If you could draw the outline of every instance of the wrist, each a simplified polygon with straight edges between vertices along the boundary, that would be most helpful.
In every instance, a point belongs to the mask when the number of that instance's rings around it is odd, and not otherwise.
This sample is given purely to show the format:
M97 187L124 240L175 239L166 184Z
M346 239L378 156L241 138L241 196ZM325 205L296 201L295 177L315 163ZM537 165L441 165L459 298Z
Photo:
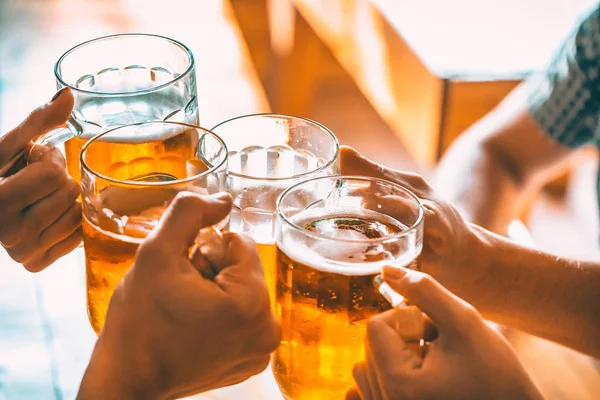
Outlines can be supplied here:
M461 262L460 260L461 265L457 265L453 272L460 271L464 271L465 273L449 278L449 283L444 285L453 292L466 301L477 307L477 303L481 296L480 291L486 287L485 281L488 279L494 252L492 233L476 225L469 223L467 233L465 238L466 246L461 246L464 252Z
M77 398L79 400L108 399L163 399L163 395L155 384L156 380L150 377L148 364L141 362L135 363L117 346L102 332L99 337L82 380Z

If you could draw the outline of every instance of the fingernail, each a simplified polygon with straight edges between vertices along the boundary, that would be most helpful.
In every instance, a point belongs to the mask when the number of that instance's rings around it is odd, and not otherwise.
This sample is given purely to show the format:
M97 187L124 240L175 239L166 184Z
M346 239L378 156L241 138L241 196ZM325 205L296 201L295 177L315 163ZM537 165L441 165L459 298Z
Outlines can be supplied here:
M406 269L401 267L385 266L384 266L382 271L383 273L384 280L391 280L396 281L401 279L405 277L409 271Z
M64 92L67 88L68 87L63 87L55 93L55 94L52 98L49 103L51 103L58 99Z

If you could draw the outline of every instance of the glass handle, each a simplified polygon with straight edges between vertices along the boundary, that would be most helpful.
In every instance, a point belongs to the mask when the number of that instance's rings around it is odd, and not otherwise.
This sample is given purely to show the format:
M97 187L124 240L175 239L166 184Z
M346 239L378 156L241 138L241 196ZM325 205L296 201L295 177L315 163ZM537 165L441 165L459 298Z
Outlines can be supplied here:
M405 298L401 295L392 289L383 279L382 275L378 274L373 281L374 286L385 299L389 302L392 307L406 307Z
M47 152L81 133L81 129L79 129L79 124L75 122L71 117L69 121L59 128L46 133L36 138L28 153L27 160L27 164L37 161Z
M46 152L77 135L72 132L74 132L73 125L69 123L65 123L62 127L51 131L39 136L32 144L29 148L23 149L14 156L10 161L0 168L0 177L5 176L8 171L12 168L15 163L25 155L27 159L27 164L30 164L40 159Z

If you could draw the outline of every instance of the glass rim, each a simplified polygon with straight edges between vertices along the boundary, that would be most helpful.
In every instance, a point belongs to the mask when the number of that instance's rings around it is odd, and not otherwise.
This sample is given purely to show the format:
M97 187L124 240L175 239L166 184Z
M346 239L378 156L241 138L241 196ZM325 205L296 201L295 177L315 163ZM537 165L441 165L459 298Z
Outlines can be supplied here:
M124 125L116 127L101 133L95 136L84 144L80 153L80 168L93 175L106 181L118 184L123 186L136 187L166 187L190 182L202 177L210 174L221 168L228 161L228 156L227 147L224 141L220 137L210 130L199 126L179 122L169 121L148 121ZM148 125L154 125L156 124L164 124L182 126L199 130L216 138L225 152L225 155L219 163L214 165L209 164L210 168L206 171L183 179L161 182L149 182L125 180L121 180L110 177L93 170L86 162L84 158L88 150L89 146L104 136L110 133L120 129L130 128L135 126Z
M299 120L316 126L329 135L333 140L335 147L335 151L332 157L323 165L313 170L288 177L261 177L250 175L241 174L229 171L228 175L248 180L268 182L283 182L291 180L296 180L300 178L316 174L326 169L332 165L339 156L340 148L339 141L333 132L322 124L313 120L303 117L289 115L277 113L256 113L254 114L249 114L233 117L218 123L210 131L214 131L221 126L233 121L241 119L257 117L269 117L287 119Z
M162 35L143 33L122 33L120 34L115 34L98 37L82 42L72 47L63 53L56 62L54 68L54 73L57 80L62 86L68 87L72 90L81 93L93 95L112 96L117 96L134 95L150 93L158 91L175 83L188 76L194 68L195 60L192 52L187 46L180 42ZM175 45L184 51L188 56L189 60L189 64L183 73L167 82L154 87L134 91L118 92L106 92L81 89L71 84L66 82L59 70L62 63L67 57L81 48L105 40L132 37L146 37L164 40Z
M327 176L315 177L301 181L285 189L279 196L276 203L276 214L282 218L285 223L295 230L317 239L340 243L363 243L367 244L380 243L384 244L390 242L396 241L411 234L422 226L424 221L425 211L422 201L410 190L399 184L383 179L373 177L353 175L331 175ZM370 183L374 182L399 189L415 201L419 209L419 213L415 222L407 229L395 234L383 238L349 239L343 239L324 236L309 230L293 222L285 215L281 209L282 202L287 195L300 186L309 182L328 179L329 180L335 179L356 180Z

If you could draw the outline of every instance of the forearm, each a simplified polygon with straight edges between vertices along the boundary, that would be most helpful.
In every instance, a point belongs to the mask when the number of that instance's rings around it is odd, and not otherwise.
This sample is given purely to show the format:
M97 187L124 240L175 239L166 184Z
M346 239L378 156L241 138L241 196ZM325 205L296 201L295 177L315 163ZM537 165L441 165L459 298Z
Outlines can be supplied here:
M484 144L468 136L459 140L448 152L439 165L436 176L435 189L440 193L454 206L458 209L466 220L476 224L496 233L506 235L508 225L516 213L516 207L522 190L493 153L486 148Z
M477 227L472 227L476 238L471 263L472 279L449 288L458 295L478 308L486 318L557 342L586 353L600 357L600 281L600 265L592 262L580 262L561 258L556 256L520 246L506 239Z

